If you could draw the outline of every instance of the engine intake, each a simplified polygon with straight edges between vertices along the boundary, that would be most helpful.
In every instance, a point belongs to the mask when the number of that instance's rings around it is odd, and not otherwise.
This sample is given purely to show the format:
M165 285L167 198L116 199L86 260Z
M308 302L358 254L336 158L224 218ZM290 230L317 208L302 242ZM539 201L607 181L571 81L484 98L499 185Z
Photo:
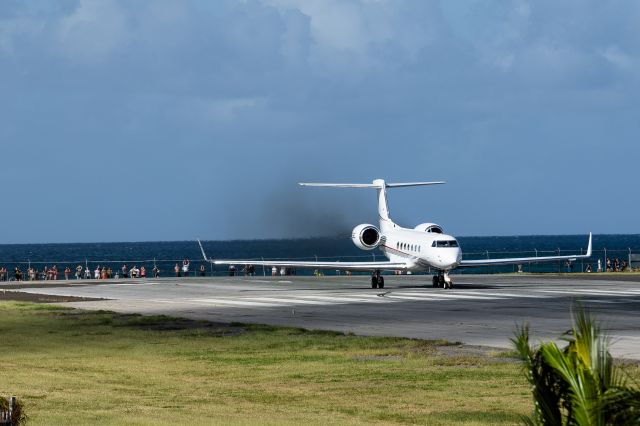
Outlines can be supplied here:
M418 225L413 229L420 231L430 233L444 234L442 227L436 224L432 223L423 223Z
M352 232L352 240L357 247L364 250L372 250L376 248L380 243L381 239L381 235L379 229L373 225L369 224L362 224L355 227Z

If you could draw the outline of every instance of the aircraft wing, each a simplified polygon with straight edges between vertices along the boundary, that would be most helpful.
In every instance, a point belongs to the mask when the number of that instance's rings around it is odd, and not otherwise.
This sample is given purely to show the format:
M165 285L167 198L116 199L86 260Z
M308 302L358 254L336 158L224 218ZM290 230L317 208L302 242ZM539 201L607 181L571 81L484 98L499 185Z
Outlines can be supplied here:
M255 266L282 267L291 268L312 269L335 270L365 271L386 270L401 270L407 267L407 263L392 262L388 261L374 262L323 262L305 261L247 260L220 260L206 259L210 262L216 265L243 265L247 264Z
M276 267L280 268L282 267L310 269L324 269L360 271L391 270L401 270L407 267L408 263L384 261L376 262L337 262L297 261L266 260L244 259L212 259L207 256L199 239L198 242L203 256L206 261L216 265L246 265Z
M533 257L508 258L494 259L462 260L457 268L463 268L483 266L502 265L508 265L528 263L561 261L564 260L574 261L578 259L585 259L591 257L592 253L592 235L590 232L588 244L587 253L583 255L569 255L555 256Z

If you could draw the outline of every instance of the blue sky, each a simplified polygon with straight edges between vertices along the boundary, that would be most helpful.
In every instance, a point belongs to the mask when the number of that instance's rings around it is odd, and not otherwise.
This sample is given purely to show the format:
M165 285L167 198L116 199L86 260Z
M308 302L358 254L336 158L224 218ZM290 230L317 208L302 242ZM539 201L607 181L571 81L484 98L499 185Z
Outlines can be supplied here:
M4 0L0 3L0 158L2 243L215 239L328 236L376 218L374 192L299 188L298 181L444 180L447 186L397 190L389 193L391 216L404 226L433 220L455 235L639 233L637 184L640 155L640 3L635 1L520 1L248 0L244 1Z

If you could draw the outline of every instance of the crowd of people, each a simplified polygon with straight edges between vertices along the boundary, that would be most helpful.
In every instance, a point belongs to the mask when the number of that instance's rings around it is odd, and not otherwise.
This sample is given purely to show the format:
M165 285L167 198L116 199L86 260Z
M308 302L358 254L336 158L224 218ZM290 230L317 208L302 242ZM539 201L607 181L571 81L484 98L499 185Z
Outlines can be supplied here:
M608 257L606 259L606 271L609 272L621 272L629 270L629 266L627 262L628 261L622 261L618 258L614 258L613 261Z
M75 280L90 279L95 279L148 278L148 272L145 265L138 266L134 264L131 268L124 264L119 269L108 266L96 265L93 269L87 265L78 264L74 269L68 266L61 270L56 265L50 266L44 266L41 270L34 267L30 266L24 271L17 265L11 273L7 267L0 267L0 281L42 281L57 280L61 279L68 280L72 278L72 273ZM185 259L180 267L176 262L175 273L177 277L189 277L190 260ZM155 278L160 277L160 270L155 263L150 272L151 276ZM199 270L199 276L206 276L207 269L204 264L201 264Z

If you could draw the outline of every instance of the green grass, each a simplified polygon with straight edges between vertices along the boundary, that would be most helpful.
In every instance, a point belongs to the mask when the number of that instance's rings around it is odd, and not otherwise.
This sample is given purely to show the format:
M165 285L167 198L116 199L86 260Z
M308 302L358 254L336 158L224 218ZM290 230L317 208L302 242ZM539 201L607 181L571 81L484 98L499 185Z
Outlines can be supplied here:
M437 356L438 346L447 343L398 338L362 337L333 332L239 324L222 325L158 316L152 317L72 310L49 305L9 302L0 302L0 396L16 395L23 403L31 424L321 424L515 424L533 408L526 381L518 364L498 356Z

